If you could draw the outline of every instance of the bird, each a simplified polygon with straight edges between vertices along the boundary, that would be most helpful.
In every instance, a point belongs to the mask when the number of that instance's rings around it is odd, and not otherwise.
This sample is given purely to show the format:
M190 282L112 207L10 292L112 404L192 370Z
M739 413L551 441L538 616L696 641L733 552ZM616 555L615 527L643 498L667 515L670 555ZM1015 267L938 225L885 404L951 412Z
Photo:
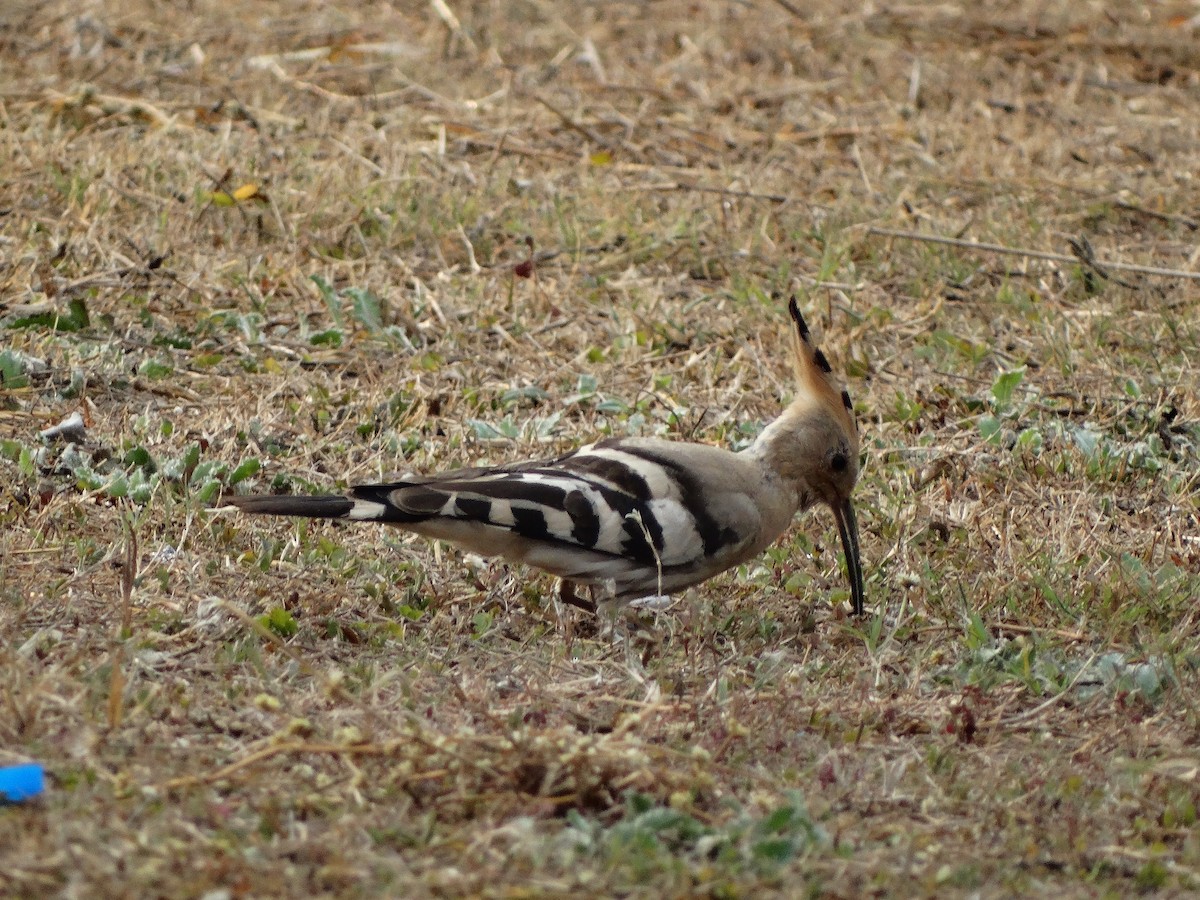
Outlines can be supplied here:
M554 458L407 476L393 482L353 486L343 495L226 495L219 502L249 514L380 522L432 539L445 540L484 557L500 557L552 573L562 579L561 598L588 609L664 599L759 555L786 531L797 514L821 503L831 509L837 524L849 580L853 614L864 614L864 586L857 521L851 495L859 476L859 433L850 394L836 379L825 355L815 343L793 295L789 303L791 345L796 383L794 398L748 447L737 452L707 444L637 436L605 438ZM590 589L591 604L579 597L578 587Z

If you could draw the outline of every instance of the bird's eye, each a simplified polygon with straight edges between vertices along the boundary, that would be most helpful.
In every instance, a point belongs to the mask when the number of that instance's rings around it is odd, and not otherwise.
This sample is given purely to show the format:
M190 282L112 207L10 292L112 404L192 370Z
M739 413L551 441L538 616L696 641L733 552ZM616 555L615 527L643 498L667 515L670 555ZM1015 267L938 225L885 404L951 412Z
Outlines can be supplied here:
M835 472L842 472L846 470L848 463L846 455L840 452L834 454L830 460L831 469Z

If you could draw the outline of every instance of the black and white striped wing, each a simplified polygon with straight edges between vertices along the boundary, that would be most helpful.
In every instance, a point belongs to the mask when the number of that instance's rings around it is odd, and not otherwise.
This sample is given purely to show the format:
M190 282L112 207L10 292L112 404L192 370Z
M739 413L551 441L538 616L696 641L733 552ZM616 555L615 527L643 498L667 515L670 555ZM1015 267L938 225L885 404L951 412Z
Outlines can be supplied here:
M749 498L725 498L724 510L713 510L711 492L670 450L680 445L615 440L589 445L558 459L495 468L464 470L411 481L353 488L353 509L344 514L350 518L391 522L426 536L449 540L482 553L522 561L569 579L586 582L615 580L618 596L656 591L660 582L664 590L694 583L726 567L757 537L757 515Z

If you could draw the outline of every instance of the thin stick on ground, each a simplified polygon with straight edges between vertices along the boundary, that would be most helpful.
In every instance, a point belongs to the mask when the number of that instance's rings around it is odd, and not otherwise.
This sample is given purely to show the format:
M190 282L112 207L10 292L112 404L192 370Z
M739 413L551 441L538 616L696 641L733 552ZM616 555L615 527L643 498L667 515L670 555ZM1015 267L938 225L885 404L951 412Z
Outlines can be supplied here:
M1095 268L1102 268L1160 277L1173 277L1200 281L1200 272L1099 260L1082 259L1077 255L1068 255L1023 248L1014 248L992 243L953 238L937 235L928 235L915 232L871 226L866 233L873 235L938 244L977 251L1025 257L1063 263L1083 263Z

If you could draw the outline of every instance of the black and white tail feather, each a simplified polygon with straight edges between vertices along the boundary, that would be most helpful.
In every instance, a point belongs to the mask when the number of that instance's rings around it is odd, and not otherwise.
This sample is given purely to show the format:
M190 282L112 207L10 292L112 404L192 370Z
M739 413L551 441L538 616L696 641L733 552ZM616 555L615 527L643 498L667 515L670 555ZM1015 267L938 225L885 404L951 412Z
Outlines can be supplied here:
M854 614L863 613L864 593L857 524L850 496L859 474L859 438L849 395L834 379L828 360L814 344L794 298L790 303L797 397L749 448L737 453L706 445L649 438L613 438L587 445L558 458L411 477L392 483L352 487L346 496L227 496L221 501L247 513L384 522L430 538L447 540L484 556L499 556L551 572L567 581L565 595L575 598L573 585L592 585L594 598L624 602L680 591L757 555L784 533L795 515L818 502L830 506L837 521L850 580Z

